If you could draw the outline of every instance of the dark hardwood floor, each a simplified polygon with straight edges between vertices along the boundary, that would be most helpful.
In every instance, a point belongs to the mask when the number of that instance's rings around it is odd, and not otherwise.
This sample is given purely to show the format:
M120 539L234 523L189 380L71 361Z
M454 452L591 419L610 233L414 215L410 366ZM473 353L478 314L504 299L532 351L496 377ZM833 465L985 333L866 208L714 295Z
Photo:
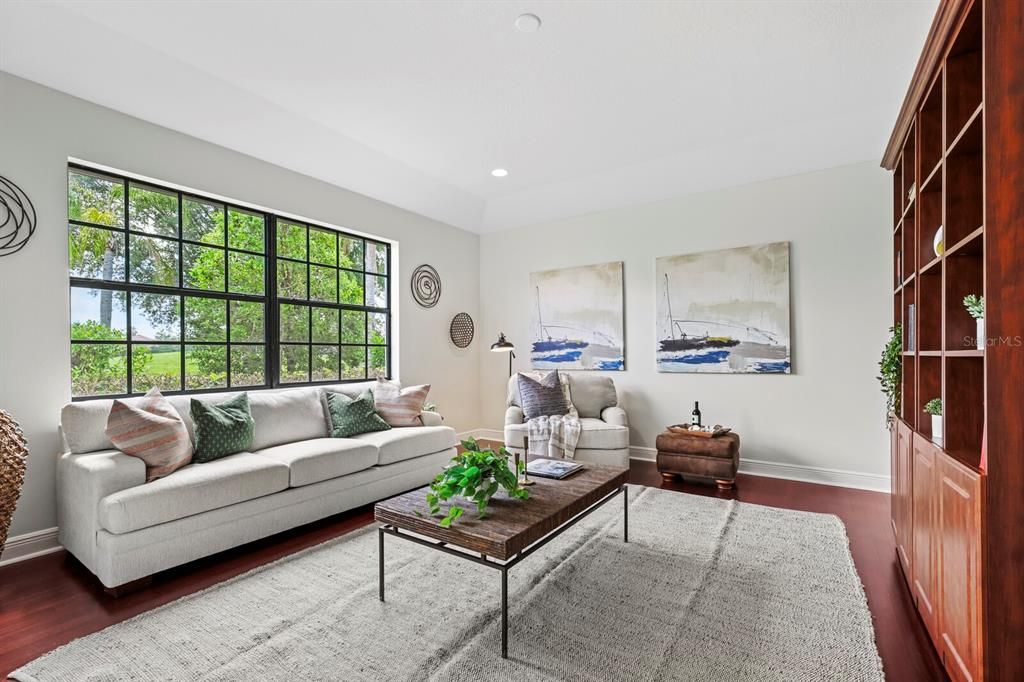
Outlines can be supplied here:
M0 672L7 673L57 646L307 547L329 540L373 521L372 508L368 506L161 573L148 588L116 599L104 594L96 578L64 551L0 568ZM902 581L889 523L889 495L776 479L740 475L735 492L719 493L714 487L677 483L664 485L652 462L632 462L631 482L703 495L733 497L742 501L792 509L837 514L846 525L853 557L861 577L875 622L876 638L888 680L922 682L946 679Z

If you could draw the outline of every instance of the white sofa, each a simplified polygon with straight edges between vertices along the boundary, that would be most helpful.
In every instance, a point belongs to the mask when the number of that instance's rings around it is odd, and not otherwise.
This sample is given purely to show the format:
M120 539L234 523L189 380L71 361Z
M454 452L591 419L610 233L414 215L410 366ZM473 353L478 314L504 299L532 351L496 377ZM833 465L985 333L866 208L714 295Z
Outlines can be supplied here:
M427 484L455 455L456 434L436 413L424 412L424 426L397 428L345 438L330 438L324 390L355 395L374 386L374 382L317 387L248 391L255 424L252 449L204 464L191 464L161 479L146 484L143 460L116 451L104 432L112 400L75 401L62 408L61 427L65 445L57 470L59 542L93 572L108 589L214 553ZM168 397L194 436L189 407L191 398L219 402L239 392Z
M581 424L581 432L574 458L579 461L629 467L629 431L627 415L624 409L618 405L618 398L614 382L608 376L583 373L565 373L569 380L570 399L578 412ZM517 375L513 375L508 381L507 408L505 417L504 438L506 447L513 453L523 454L528 433L519 392Z

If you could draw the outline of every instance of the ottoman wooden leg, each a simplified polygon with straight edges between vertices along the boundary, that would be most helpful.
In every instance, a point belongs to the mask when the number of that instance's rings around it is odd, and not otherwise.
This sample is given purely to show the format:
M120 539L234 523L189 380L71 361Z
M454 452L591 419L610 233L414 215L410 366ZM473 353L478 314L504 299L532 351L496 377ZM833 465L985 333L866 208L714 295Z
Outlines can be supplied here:
M734 480L728 480L716 479L717 488L721 491L730 491L734 489Z
M676 481L676 474L669 472L660 472L664 483L668 483Z

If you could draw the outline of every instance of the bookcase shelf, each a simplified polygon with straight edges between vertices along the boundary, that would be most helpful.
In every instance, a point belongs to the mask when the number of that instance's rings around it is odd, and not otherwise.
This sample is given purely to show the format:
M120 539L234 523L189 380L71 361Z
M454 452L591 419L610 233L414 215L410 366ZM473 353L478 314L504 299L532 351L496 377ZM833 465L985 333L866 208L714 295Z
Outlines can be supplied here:
M935 274L933 270L937 270L941 269L942 259L941 257L934 257L933 259L921 268L920 273L922 276L930 274Z
M983 241L981 238L984 232L983 226L977 228L965 237L946 250L946 257L965 255L981 256L983 252Z
M944 147L942 121L943 73L941 69L933 80L919 115L920 133L920 161L922 172L929 171L922 185L922 189L938 176L941 171Z
M959 460L976 468L980 462L980 436L984 421L984 396L985 350L977 350L975 321L962 304L968 294L984 295L984 121L981 4L979 0L964 15L944 59L939 62L908 129L894 166L894 320L903 325L903 419L923 436L931 438L931 418L923 413L923 405L933 398L942 398L949 427L944 444L959 451ZM935 238L940 227L943 231L941 255L936 255Z
M979 103L977 107L966 122L963 127L949 145L947 155L980 153L981 139L981 117L983 105Z
M942 347L942 336L943 328L941 299L942 285L941 268L932 268L917 279L917 306L916 310L918 338L916 348L919 352L940 351Z
M977 329L976 323L965 308L963 301L964 297L971 294L983 295L983 263L980 255L970 255L960 251L960 255L945 258L945 350L964 350L977 348L975 340Z
M1024 88L1020 88L1021 56L1024 52L1024 2L1001 0L941 0L881 165L893 173L894 322L903 325L901 402L892 440L893 522L897 553L912 596L950 679L977 682L1017 679L1020 675L1020 642L1024 641L1024 581L1020 580L1020 558L1024 553L1024 422L1024 370L1019 339L1024 336L1024 307L1019 303L1024 267L1024 127ZM985 297L984 339L979 340L977 322L964 307L963 297L971 294ZM942 398L942 415L935 420L922 409L933 398ZM942 249L932 245L941 227Z
M941 176L943 163L941 157L934 167L925 178L921 185L921 190L925 191L932 183L941 181Z
M982 102L983 84L982 59L982 2L976 2L965 18L953 40L945 61L946 139L948 143L962 129L970 118L979 108Z
M937 257L934 248L934 237L937 230L942 226L943 220L942 216L943 202L941 176L939 180L932 183L921 193L917 240L917 262L922 267Z

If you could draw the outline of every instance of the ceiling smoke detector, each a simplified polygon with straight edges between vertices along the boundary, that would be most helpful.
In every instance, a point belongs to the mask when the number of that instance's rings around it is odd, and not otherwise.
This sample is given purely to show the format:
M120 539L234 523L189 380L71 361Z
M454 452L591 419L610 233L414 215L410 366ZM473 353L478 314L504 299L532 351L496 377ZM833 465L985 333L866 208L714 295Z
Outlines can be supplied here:
M530 13L526 13L517 17L515 21L515 26L520 32L531 33L538 31L541 26L541 21L539 17Z
M495 177L505 177L509 174L507 170L503 168L496 168L491 171L491 175Z

